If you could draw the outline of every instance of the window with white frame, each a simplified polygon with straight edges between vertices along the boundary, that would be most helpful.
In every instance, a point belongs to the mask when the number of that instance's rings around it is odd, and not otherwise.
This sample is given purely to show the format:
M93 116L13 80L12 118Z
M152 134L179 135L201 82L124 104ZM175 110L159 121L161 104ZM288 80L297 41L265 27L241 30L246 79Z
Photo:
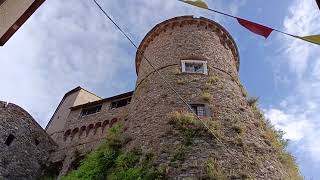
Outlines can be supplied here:
M204 117L207 116L206 109L204 104L190 104L191 107L193 111L196 115L200 117Z
M181 60L182 70L182 72L189 73L193 73L206 74L206 75L208 74L207 65L207 61L195 60Z

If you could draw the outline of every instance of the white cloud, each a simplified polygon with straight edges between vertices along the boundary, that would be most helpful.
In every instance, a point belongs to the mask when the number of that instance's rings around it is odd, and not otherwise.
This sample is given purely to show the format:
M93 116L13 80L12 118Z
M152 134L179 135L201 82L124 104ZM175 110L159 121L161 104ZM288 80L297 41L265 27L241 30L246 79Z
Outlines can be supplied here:
M289 37L289 38L281 38L281 45L284 50L280 57L285 61L280 66L288 66L292 73L290 74L291 86L288 97L284 98L278 106L276 105L265 110L265 114L277 128L281 129L286 132L285 138L292 140L295 150L307 156L318 164L320 160L320 144L318 138L320 134L318 130L320 126L320 105L320 81L319 83L320 75L319 73L320 69L320 51L319 46ZM300 35L311 35L319 33L320 25L320 14L314 0L294 0L289 9L289 14L284 21L284 30L293 34ZM287 74L283 74L283 77L287 77Z
M0 48L1 85L0 92L0 100L12 102L21 106L31 113L42 126L46 124L64 94L69 90L79 85L102 96L109 96L134 89L135 71L134 62L135 50L103 15L94 4L93 1L61 0L45 1L40 8L23 26L4 47ZM155 24L172 17L180 15L201 15L216 19L214 15L198 8L185 5L175 0L125 0L121 1L113 0L104 1L100 0L101 4L124 29L133 37L134 41L138 44L144 36ZM240 6L233 3L224 4L224 0L217 0L209 6L229 12L232 10L235 14ZM219 15L219 22L223 21Z
M287 133L284 136L284 138L294 141L298 141L305 137L307 133L311 130L313 130L312 128L313 126L306 118L304 114L288 114L278 109L268 109L265 113L266 118L269 119L276 129L280 129Z
M295 0L288 10L290 15L286 17L283 24L284 24L285 31L297 35L304 36L309 35L313 35L319 33L320 25L320 18L319 11L316 7L316 4L314 0ZM293 72L297 73L298 77L301 77L305 72L310 62L314 60L315 56L320 54L319 50L319 46L289 37L290 38L286 38L284 43L286 51L285 54L288 58L290 67Z

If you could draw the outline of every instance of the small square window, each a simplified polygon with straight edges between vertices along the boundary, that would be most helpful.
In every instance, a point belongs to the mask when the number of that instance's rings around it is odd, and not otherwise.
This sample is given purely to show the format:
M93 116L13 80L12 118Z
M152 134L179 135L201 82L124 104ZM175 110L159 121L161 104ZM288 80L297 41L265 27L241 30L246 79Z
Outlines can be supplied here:
M193 60L182 60L181 62L182 68L182 72L191 73L208 74L207 65L207 61Z
M204 104L192 104L190 105L193 111L197 116L201 117L205 117L207 113L206 114L206 109Z

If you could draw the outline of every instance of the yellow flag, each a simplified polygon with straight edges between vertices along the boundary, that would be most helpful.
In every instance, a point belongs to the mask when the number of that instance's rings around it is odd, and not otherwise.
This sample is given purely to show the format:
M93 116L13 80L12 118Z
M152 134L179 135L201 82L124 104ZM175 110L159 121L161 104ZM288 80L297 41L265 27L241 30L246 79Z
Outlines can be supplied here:
M208 9L208 5L204 2L201 0L179 0L185 3L190 4L194 6L200 7L201 8Z
M306 41L314 43L320 45L320 35L314 35L310 36L300 37L302 39Z

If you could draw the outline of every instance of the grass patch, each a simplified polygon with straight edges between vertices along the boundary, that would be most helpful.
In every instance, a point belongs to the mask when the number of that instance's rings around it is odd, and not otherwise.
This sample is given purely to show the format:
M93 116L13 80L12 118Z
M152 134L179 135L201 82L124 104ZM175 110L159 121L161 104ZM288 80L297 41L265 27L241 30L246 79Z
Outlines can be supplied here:
M219 81L219 78L217 76L213 75L208 78L208 83L212 85Z
M187 152L187 147L183 145L179 146L175 151L175 153L172 160L170 161L172 162L179 161L177 160L181 161L185 160Z
M202 93L201 97L204 101L209 102L213 99L213 97L210 93L206 92L205 92L203 93Z
M265 140L265 142L276 150L278 159L281 163L290 177L290 179L295 179L299 180L304 178L300 175L299 169L295 161L295 159L291 154L287 152L286 148L288 144L288 140L283 138L284 132L279 130L276 130L273 125L271 125L270 121L266 120L265 121L264 125L263 123L264 132L262 136Z
M129 180L144 179L148 180L159 179L163 179L164 175L161 171L157 169L153 163L153 158L148 154L145 155L141 153L141 151L137 149L127 152L121 149L126 142L126 138L122 135L123 129L122 125L118 124L109 129L107 136L106 141L102 144L95 150L88 154L86 157L81 163L80 167L78 169L71 172L66 176L61 179L66 180L75 180L73 179L85 180L89 179L96 180L104 179L117 180L119 179L124 180Z
M200 122L197 120L195 118L193 114L188 112L180 112L176 111L168 114L169 122L170 124L175 125L179 125L183 127L188 127L192 126L197 127L201 126L201 122Z
M210 159L206 162L205 167L205 168L208 178L211 180L225 180L227 179L222 169L218 163L217 160L211 159Z

